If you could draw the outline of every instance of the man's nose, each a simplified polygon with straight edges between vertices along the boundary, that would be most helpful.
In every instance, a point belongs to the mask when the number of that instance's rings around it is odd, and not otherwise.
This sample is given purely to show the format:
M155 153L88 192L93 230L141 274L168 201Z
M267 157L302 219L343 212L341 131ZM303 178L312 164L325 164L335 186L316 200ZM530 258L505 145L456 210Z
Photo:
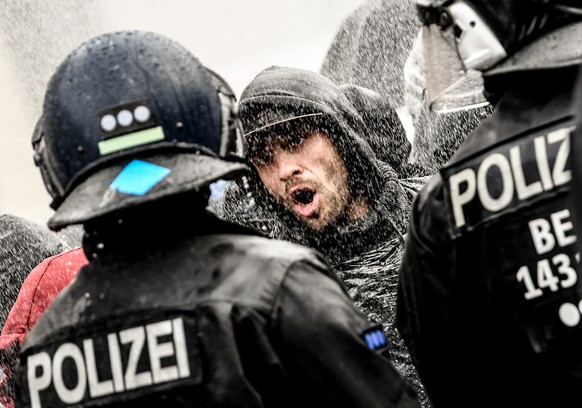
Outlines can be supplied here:
M295 161L283 156L284 157L280 157L276 160L279 179L284 181L289 179L302 173L302 169Z

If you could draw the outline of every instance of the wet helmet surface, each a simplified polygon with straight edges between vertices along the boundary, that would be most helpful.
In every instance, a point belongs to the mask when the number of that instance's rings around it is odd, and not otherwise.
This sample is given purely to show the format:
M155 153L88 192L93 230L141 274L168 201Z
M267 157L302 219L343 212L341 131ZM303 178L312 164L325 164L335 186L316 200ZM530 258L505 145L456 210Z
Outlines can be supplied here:
M239 166L245 156L234 94L223 79L201 64L199 60L180 44L156 33L136 31L124 31L100 35L86 42L69 54L57 69L48 84L42 114L33 137L35 161L41 170L45 184L54 201L51 206L57 210L73 191L102 169L117 165L124 167L128 159L153 154L171 154L188 153L212 160L210 174L205 174L203 182L219 179L232 170L232 165ZM180 179L183 186L187 184L198 188L200 184L184 175Z

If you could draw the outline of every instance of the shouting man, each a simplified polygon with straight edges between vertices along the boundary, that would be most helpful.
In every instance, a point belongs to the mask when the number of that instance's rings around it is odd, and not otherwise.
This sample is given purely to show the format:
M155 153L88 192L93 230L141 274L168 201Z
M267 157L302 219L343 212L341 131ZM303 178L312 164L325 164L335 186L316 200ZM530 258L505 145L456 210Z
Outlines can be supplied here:
M231 184L227 189L222 216L262 231L272 237L289 240L310 246L327 255L359 307L373 320L384 323L392 349L393 362L414 385L421 396L422 391L407 353L393 325L395 290L407 217L413 197L424 180L421 169L407 163L410 147L404 129L394 109L376 93L368 89L352 85L339 86L320 74L305 70L275 66L263 70L244 90L241 97L241 114L252 172L246 183Z

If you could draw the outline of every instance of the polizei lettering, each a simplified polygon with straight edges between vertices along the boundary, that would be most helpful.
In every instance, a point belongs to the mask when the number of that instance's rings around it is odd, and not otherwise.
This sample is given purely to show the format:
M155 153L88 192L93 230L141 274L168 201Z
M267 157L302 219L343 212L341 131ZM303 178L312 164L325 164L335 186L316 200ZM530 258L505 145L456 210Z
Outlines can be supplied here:
M574 127L570 126L555 130L543 135L535 134L520 139L512 143L507 143L487 152L487 154L452 167L443 171L449 191L451 208L455 227L459 229L472 227L508 209L514 209L524 203L535 200L545 192L556 189L567 184L571 180L570 159L570 134Z
M99 398L105 398L114 394L128 392L180 380L191 376L191 369L186 341L183 317L128 328L101 336L95 336L54 345L45 350L29 355L26 359L26 377L31 407L36 408L78 404Z

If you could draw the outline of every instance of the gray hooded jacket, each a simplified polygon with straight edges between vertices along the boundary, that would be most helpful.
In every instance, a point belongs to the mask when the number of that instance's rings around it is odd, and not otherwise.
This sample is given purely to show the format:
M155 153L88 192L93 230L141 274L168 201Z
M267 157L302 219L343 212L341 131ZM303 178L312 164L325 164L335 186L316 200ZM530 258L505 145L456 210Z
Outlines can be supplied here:
M260 72L243 92L240 104L244 130L250 151L276 126L283 132L307 121L327 131L348 169L351 191L359 189L369 198L370 209L367 215L351 224L330 226L319 233L308 229L302 222L271 197L254 172L244 181L231 184L227 189L220 216L260 231L271 237L288 240L315 248L329 258L356 303L371 319L384 324L389 339L393 346L391 352L393 363L414 386L422 399L423 392L404 346L393 325L397 270L401 257L409 210L415 194L426 180L420 167L407 164L410 146L395 110L381 97L371 90L353 85L338 86L322 75L306 70L274 66Z

